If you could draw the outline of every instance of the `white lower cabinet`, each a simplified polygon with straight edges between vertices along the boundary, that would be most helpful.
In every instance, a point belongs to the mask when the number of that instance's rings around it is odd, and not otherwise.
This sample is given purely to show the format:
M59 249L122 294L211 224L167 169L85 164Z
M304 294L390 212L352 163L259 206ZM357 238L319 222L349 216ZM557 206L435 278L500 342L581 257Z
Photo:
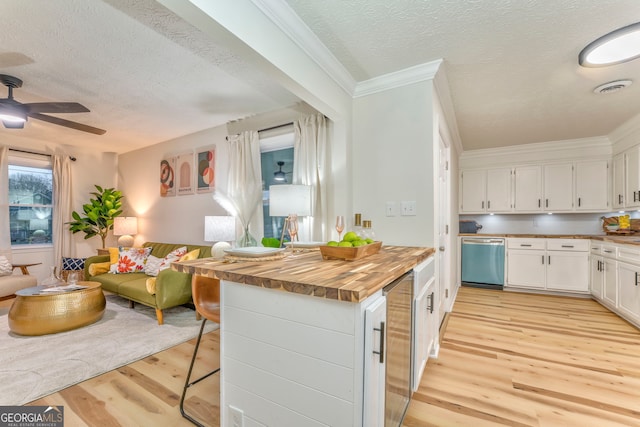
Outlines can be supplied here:
M637 323L640 322L640 266L619 262L618 265L618 310L623 316Z
M418 387L429 357L437 351L436 348L438 341L438 315L434 310L437 306L436 299L434 269L434 257L432 257L419 265L414 270L414 285L413 334L414 346L412 380L412 390L416 391Z
M507 242L507 287L515 287L556 291L589 293L589 241L584 239L551 239L535 238L531 239L511 238Z
M384 344L386 339L385 335L386 313L386 298L381 295L377 300L366 308L364 318L365 323L364 352L365 356L364 367L364 401L363 426L376 426L383 427L385 418L385 377L386 369Z

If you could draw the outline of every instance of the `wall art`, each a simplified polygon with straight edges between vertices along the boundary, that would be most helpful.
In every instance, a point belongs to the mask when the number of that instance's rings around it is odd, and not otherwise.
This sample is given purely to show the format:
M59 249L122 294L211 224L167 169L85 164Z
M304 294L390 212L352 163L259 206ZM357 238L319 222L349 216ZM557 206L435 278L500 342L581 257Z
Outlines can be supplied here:
M197 193L205 193L212 192L215 187L215 146L205 147L196 150L196 160L197 166L196 181L197 187L196 189Z
M177 192L178 195L186 195L194 193L194 185L193 181L194 173L194 168L193 164L194 160L194 155L192 150L178 155L176 162Z
M176 192L175 168L176 162L176 157L167 157L160 161L160 193L161 197L168 197L175 196Z

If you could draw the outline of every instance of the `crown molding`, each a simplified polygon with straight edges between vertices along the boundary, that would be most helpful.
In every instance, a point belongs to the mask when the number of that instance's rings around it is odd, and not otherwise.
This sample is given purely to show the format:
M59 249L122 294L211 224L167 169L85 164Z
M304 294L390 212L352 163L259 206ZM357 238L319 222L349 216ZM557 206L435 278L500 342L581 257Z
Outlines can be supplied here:
M640 113L625 122L621 125L612 131L609 135L610 140L612 141L614 145L620 142L633 133L640 131Z
M611 158L612 146L611 142L607 136L594 137L556 141L552 141L504 147L491 148L467 151L462 152L460 156L460 168L469 167L472 163L478 167L483 167L487 165L513 165L516 158L520 164L534 163L542 161L547 162L552 162L572 160L578 158L584 159Z
M434 78L444 60L439 59L430 62L414 66L401 70L383 75L364 81L357 83L353 94L354 98L360 97L422 81L435 79Z
M258 8L282 31L296 44L334 81L351 97L354 92L357 83L352 76L340 62L310 29L284 0L251 0L254 5Z

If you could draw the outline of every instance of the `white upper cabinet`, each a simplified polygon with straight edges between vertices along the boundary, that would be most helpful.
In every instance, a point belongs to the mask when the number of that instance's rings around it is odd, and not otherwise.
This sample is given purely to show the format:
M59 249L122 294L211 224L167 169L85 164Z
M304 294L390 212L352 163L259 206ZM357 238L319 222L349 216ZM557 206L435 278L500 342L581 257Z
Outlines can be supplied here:
M605 210L609 208L609 172L607 160L596 160L592 161L576 162L575 167L576 199L574 203L577 210L591 211L598 210Z
M625 174L626 176L625 207L636 207L640 206L640 147L636 146L629 150L625 154Z
M509 168L504 168L500 169L491 169L487 171L487 212L508 212L512 209L511 194L512 170Z
M564 211L569 211L573 210L573 163L544 165L544 202L543 206L544 210L553 212Z
M540 166L524 166L522 167L516 167L514 173L515 177L514 181L514 210L520 212L542 211L542 170Z
M460 198L460 213L511 212L511 192L512 172L510 168L497 168L495 169L465 170L461 172L460 187L461 191Z
M612 204L613 208L624 208L626 201L625 186L626 188L625 179L626 172L625 163L625 153L620 153L613 158L613 166L612 177L613 185Z

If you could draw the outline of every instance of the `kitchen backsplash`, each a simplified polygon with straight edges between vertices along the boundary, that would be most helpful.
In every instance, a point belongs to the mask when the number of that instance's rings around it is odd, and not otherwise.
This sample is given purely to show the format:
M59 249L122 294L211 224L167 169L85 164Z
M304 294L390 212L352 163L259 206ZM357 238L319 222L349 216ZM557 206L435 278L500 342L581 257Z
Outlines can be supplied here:
M460 215L460 220L475 220L484 227L477 233L540 234L603 234L601 216L609 217L623 214L616 212L611 213L557 214L550 215L546 214L528 214ZM626 212L632 218L640 218L640 211Z

